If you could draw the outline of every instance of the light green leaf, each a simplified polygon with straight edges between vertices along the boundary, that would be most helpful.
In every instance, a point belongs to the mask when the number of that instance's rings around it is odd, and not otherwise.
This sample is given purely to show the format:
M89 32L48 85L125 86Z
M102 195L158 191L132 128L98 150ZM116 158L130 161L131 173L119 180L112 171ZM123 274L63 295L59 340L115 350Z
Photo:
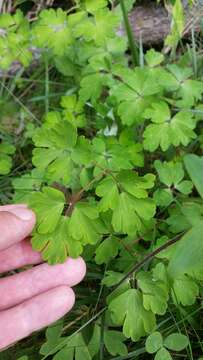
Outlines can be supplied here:
M171 92L176 91L179 87L180 85L176 78L172 74L171 72L167 71L168 66L165 67L167 68L162 67L158 67L154 69L156 72L157 76L157 80L162 88L163 89L167 92Z
M102 280L102 284L107 285L105 286L110 287L117 284L123 277L124 275L121 273L113 271L106 271L105 276Z
M56 182L60 182L65 185L69 183L71 178L72 168L72 162L68 154L65 154L62 150L38 148L33 149L33 163L40 171L44 171L46 170L45 174L47 179L49 183Z
M56 189L49 187L44 187L41 192L32 193L29 202L30 207L36 212L37 218L37 231L41 234L45 234L50 233L55 230L61 216L64 206L65 202L65 198L63 193Z
M64 108L63 113L65 119L66 119L76 127L84 127L86 124L86 119L83 104L82 102L77 100L77 97L74 93L74 95L62 96L61 102L61 106Z
M76 258L81 254L83 250L83 246L81 242L76 239L73 239L70 234L69 227L70 218L62 216L60 219L57 226L53 232L48 234L39 234L38 232L34 232L32 239L32 245L35 250L42 252L42 258L50 264L63 263L67 258L69 256Z
M106 44L109 39L115 38L116 34L116 29L119 23L119 19L116 13L111 11L107 8L101 8L94 11L94 17L93 19L89 17L79 23L74 30L74 35L78 38L83 37L87 42L92 41L99 47L106 48ZM93 5L93 1L92 0L91 4L94 8L98 5L96 4ZM103 76L104 78L104 74L100 74Z
M163 151L166 151L169 147L171 143L170 127L168 122L163 124L156 124L158 125L152 124L148 125L143 134L144 138L143 144L145 149L151 152L155 151L159 146L160 146Z
M163 345L163 339L161 333L156 331L157 332L154 332L148 336L145 345L146 351L151 354L152 354L158 351Z
M120 145L116 139L114 140L102 137L95 137L92 142L92 154L93 162L95 165L94 171L94 175L96 176L101 173L106 169L110 169L115 171L119 171L123 169L130 169L134 168L134 160L130 153L129 148Z
M172 63L174 64L169 64L167 65L167 69L173 74L174 78L179 85L180 87L181 83L182 83L193 75L193 69L190 67L185 67L177 66L179 65Z
M188 199L188 200L183 202L181 207L175 207L170 209L170 215L168 219L167 218L167 223L170 227L170 231L174 232L172 233L177 233L188 230L192 227L198 225L199 222L203 220L203 205L201 202L201 198L199 202L196 198L196 201Z
M51 182L58 182L65 185L69 184L72 178L73 168L73 163L69 156L66 155L68 154L62 154L62 155L54 160L48 167L47 172L46 170L46 175L50 183Z
M9 173L11 169L12 165L12 159L10 155L14 154L15 150L15 147L9 143L3 142L1 143L0 144L0 175L5 175Z
M104 212L108 210L109 209L114 209L116 205L118 200L119 194L117 187L117 185L115 181L111 176L107 176L107 177L100 181L99 184L96 189L96 194L102 198L99 203L99 210Z
M12 165L12 160L10 156L4 154L0 154L0 175L5 175L9 173L11 169Z
M96 324L95 323L92 336L89 342L88 343L88 348L90 353L93 359L98 352L99 352L101 339L101 327Z
M169 187L173 185L175 185L175 186L180 183L184 176L184 172L182 164L183 163L177 162L176 163L172 161L168 162L163 162L163 164L160 160L156 160L154 163L155 169L157 170L161 182Z
M118 108L118 114L121 118L124 125L130 126L134 124L134 123L138 123L142 121L143 117L143 112L147 105L147 101L140 96L136 95L134 95L135 99L135 101L126 101L121 102L121 103ZM126 96L127 100L130 97L129 94L130 91L129 88L127 92L126 90ZM125 89L120 89L124 94Z
M37 129L33 137L34 142L36 147L33 151L33 164L40 170L47 170L45 172L48 183L59 182L65 185L69 184L71 180L73 164L71 158L71 154L72 148L76 145L77 137L77 132L75 127L70 123L61 119L59 114L53 112L48 114L46 121L41 128Z
M29 174L29 172L19 177L13 179L12 184L15 190L14 199L15 203L29 203L29 199L32 192L35 191L39 191L41 190L41 186L44 179L44 173L40 171L37 169L33 169Z
M155 168L159 175L160 181L164 184L169 188L173 186L179 191L184 194L187 194L191 192L193 186L191 181L186 181L188 180L182 181L184 177L184 172L182 164L183 163L171 161L169 162L161 162L160 160L156 160L154 163ZM171 192L170 194L170 189L157 189L157 192L162 194L160 194L167 202L167 193L172 196Z
M81 165L89 165L92 159L92 155L90 141L83 136L79 136L78 139L77 143L72 152L71 157L71 158L76 164Z
M138 287L142 290L143 296L143 303L144 307L146 310L150 310L154 313L156 314L163 315L166 311L168 298L169 298L167 285L164 281L156 279L153 278L150 273L145 272L141 272L137 275Z
M85 103L86 101L90 99L93 101L95 101L100 97L103 87L106 83L106 78L104 75L96 74L92 74L84 77L83 78L80 84L81 88L79 93L80 99L81 102Z
M153 49L151 49L147 51L145 56L145 60L146 60L148 66L153 67L158 65L164 61L164 55L162 53L158 52Z
M160 349L156 354L154 360L172 360L172 358L169 352L164 347Z
M128 171L122 171L122 172L118 174L117 179L118 181L125 190L126 191L132 195L138 198L145 198L149 195L148 194L146 190L151 188L154 186L155 176L152 174L147 174L140 178L136 172Z
M80 173L79 178L80 176L80 184L82 187L83 188L87 189L91 188L91 182L93 179L92 173L91 169L89 169L83 168L81 172ZM93 186L93 183L92 184Z
M103 241L97 248L95 252L96 253L95 260L97 264L108 263L111 259L116 257L118 253L120 246L119 239L118 239L115 237L111 236Z
M173 201L173 197L172 193L170 189L160 189L160 188L156 190L153 195L153 198L157 206L168 207Z
M62 152L61 150L57 150L53 148L35 148L33 151L33 160L32 158L33 164L34 166L38 167L39 170L43 170L54 160L59 156L63 153Z
M163 101L158 101L160 102L153 103L152 102L151 107L146 109L144 114L145 118L151 118L151 121L154 123L160 124L166 121L169 121L171 117L170 111L169 107L167 103Z
M67 360L65 359L72 360L92 360L93 356L94 356L96 343L97 343L97 347L99 351L99 343L98 332L97 334L93 333L94 340L95 344L92 348L91 339L89 344L86 343L81 331L73 336L67 337L66 340L66 346L54 356L53 360ZM93 354L92 352L93 349Z
M198 156L194 154L189 154L184 156L184 163L187 171L192 181L200 195L203 199L203 157Z
M202 95L203 91L203 85L201 81L194 80L188 79L182 83L180 88L178 92L178 96L182 98L175 103L180 107L187 108L188 108L193 106L197 100L201 100Z
M173 75L174 79L174 80L176 84L175 88L173 89L177 91L176 96L177 100L176 101L176 105L180 107L188 109L193 106L198 99L201 99L201 97L203 90L203 85L201 81L200 81L189 79L193 74L193 69L191 68L185 67L181 67L176 64L170 64L166 66Z
M191 181L185 180L181 182L182 183L177 184L175 188L180 192L185 195L190 194L192 192L193 184Z
M183 111L181 111L171 118L171 119L159 117L152 117L153 124L148 125L145 130L143 135L144 137L144 148L152 152L156 150L160 146L163 151L166 151L170 145L178 146L181 144L185 146L193 139L197 137L193 130L196 126L196 122L191 113ZM148 111L147 114L148 116L150 111ZM154 116L155 112L151 114ZM156 111L158 106L156 105Z
M158 82L154 79L154 74L149 71L145 68L135 68L135 70L126 69L122 69L122 71L118 71L114 74L120 78L121 78L121 81L116 83L111 89L111 93L116 99L119 105L118 108L118 113L120 116L123 124L125 124L129 126L135 123L138 123L144 119L144 110L150 105L151 101L151 96L159 92L160 90L160 86Z
M11 144L6 142L2 142L1 144L0 142L0 153L2 154L6 154L11 155L15 153L15 146L14 146Z
M64 348L57 353L53 358L53 360L64 360L68 359L70 360L74 360L74 347L72 347L70 348L66 347ZM90 358L88 358L85 360L90 360Z
M196 282L191 278L186 275L182 275L174 279L173 286L172 294L175 303L181 304L184 306L189 306L195 303L197 297L199 293L199 288Z
M164 340L164 346L168 348L170 350L177 351L181 351L187 347L189 343L189 341L188 337L182 334L178 333L174 333L170 335Z
M96 0L85 0L85 2L86 10L91 13L94 13L96 10L101 9L107 6L107 0L97 0L97 2L94 1Z
M60 114L56 113L53 113L54 118L54 122L52 121L51 116L47 118L47 120L42 127L37 129L35 135L33 136L33 140L36 147L61 149L64 150L72 149L75 145L77 140L77 130L72 124L67 121L60 118Z
M36 46L40 48L49 48L53 51L54 55L63 55L67 46L72 43L72 38L71 31L68 25L68 21L66 12L59 8L55 11L54 9L42 10L40 13L39 18L33 29L33 41Z
M70 235L75 239L80 241L84 244L95 244L99 239L101 235L105 230L104 226L99 219L99 214L96 206L91 205L85 202L78 202L75 206L72 214L70 220L69 227Z
M1 28L5 28L5 29L13 25L15 25L15 21L12 15L8 13L2 13L1 16L0 20L0 24Z
M60 320L59 321L53 324L49 327L47 328L46 333L46 342L44 342L40 349L40 354L45 355L50 354L50 355L55 353L55 348L59 346L60 349L60 345L64 340L65 339L61 337L63 326L63 322L64 321Z
M184 12L183 5L181 0L176 0L172 11L172 17L171 32L167 37L165 40L165 45L170 45L168 46L176 47L176 46L178 42L181 38L184 28Z
M112 300L109 305L109 309L112 314L112 318L115 324L119 325L123 325L123 334L128 338L130 337L133 341L137 341L143 336L147 334L152 331L155 326L155 318L153 313L144 309L142 300L142 296L139 290L134 289L130 289L119 295Z
M125 337L121 332L113 330L109 330L104 332L104 343L106 348L111 355L116 356L116 355L125 356L128 354L128 350L126 346L123 342L125 341Z
M116 232L122 232L125 234L132 234L136 232L136 230L141 228L141 221L139 217L135 214L134 205L134 199L126 193L122 192L119 196L117 204L113 213L112 222L113 227ZM128 216L125 215L128 214Z
M172 258L170 259L169 266L168 270L171 277L176 278L185 273L192 276L202 277L203 273L203 265L202 261L203 257L203 244L202 240L203 226L203 221L199 221L192 229L187 232L177 244Z
M118 200L117 205L113 211L112 224L116 232L121 232L129 234L133 234L137 232L141 227L142 223L142 219L147 220L151 219L154 215L155 211L155 205L151 199L137 199L129 194L122 192L119 196ZM128 216L125 215L128 214Z

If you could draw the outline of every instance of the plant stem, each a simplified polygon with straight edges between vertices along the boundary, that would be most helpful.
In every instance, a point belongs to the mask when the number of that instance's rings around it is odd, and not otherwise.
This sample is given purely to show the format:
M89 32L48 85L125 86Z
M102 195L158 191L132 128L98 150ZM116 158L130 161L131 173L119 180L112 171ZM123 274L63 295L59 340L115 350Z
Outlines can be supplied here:
M83 188L71 197L70 202L69 200L69 205L66 211L65 212L65 216L69 216L71 215L75 205L82 197L83 193L88 190L89 187L96 181L100 179L106 172L107 171L103 171L103 173L99 174L97 177L92 180Z
M101 328L100 343L100 348L99 359L102 360L104 359L104 337L105 321L105 312L103 312L103 314L101 316Z
M131 51L133 64L136 66L139 64L139 58L138 47L134 38L134 37L131 26L129 21L127 11L124 2L124 0L120 0L120 3L123 16L125 28L127 34L129 45Z
M133 266L133 268L117 283L114 288L113 291L117 289L120 285L134 273L139 271L146 262L154 257L159 253L175 243L180 240L183 234L180 234L175 237L171 239L161 246L148 254L139 262Z

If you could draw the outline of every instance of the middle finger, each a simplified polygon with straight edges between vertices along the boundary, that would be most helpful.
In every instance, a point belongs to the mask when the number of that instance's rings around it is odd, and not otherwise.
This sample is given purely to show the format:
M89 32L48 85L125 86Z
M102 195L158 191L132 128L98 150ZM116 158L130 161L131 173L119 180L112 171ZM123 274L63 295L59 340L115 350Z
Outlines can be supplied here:
M43 262L40 253L33 250L30 241L30 239L26 239L22 241L15 244L10 247L0 251L0 273L7 272L11 270L14 270L27 265L35 265Z

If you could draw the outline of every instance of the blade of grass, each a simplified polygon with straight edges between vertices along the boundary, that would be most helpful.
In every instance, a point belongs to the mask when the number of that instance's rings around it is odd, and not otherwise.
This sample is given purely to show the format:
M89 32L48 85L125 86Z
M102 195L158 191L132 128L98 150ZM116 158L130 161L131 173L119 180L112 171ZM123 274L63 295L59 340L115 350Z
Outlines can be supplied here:
M192 56L193 68L195 76L197 76L197 58L196 47L195 36L194 29L194 25L193 23L191 30L192 46Z
M134 66L137 66L139 63L139 56L138 47L135 40L130 23L128 17L127 11L125 5L124 0L120 0L120 4L123 16L125 28L127 34L129 45L129 47L131 51L132 59Z
M24 70L22 67L21 69L19 69L17 73L16 73L14 78L12 79L7 77L7 79L11 79L9 80L10 82L9 86L7 83L8 88L11 90L9 91L13 93L16 88L17 84L17 80L20 79L22 74L23 74ZM9 98L9 93L6 94L8 95L4 98L7 99Z
M134 358L132 359L137 359L139 355L143 354L147 351L146 350L143 346L143 348L136 350L132 352L128 353L129 354L125 356L121 356L114 358L110 359L112 360L124 360Z
M48 98L57 97L55 96L59 97L65 94L63 93L65 92L61 92L59 93L52 93L46 96L46 95L39 96L33 97L34 98L28 100L27 102L30 103L37 101L45 101L47 97Z
M49 111L49 69L48 60L49 59L45 58L45 113L48 113Z
M144 55L143 46L142 37L140 34L139 45L139 61L140 67L142 67L143 69L144 65Z
M186 316L184 317L180 320L176 322L179 325L183 323L184 321L188 319L192 316L196 314L203 309L203 306L200 306L199 308L190 313ZM171 325L168 327L162 330L162 331L167 332L168 332L172 331L175 327L174 323L173 325Z
M35 79L23 77L20 77L20 80L23 82L28 82L28 83L32 82L42 84L44 84L44 80ZM55 85L59 85L64 86L64 83L60 82L54 81L49 80L49 84ZM14 75L6 74L6 78L15 79L16 77L16 75ZM3 76L0 76L0 78L4 79L3 78Z
M104 311L101 317L101 325L100 340L100 344L99 359L102 360L104 359L104 337L105 321L105 314L106 314Z
M168 309L174 322L174 325L180 334L182 333L182 332L178 323L176 320L176 319L173 313L170 308L170 306ZM185 335L189 338L186 327L185 326L185 321L182 316L181 312L179 308L179 306L177 306L178 312L180 316L180 317L183 321L183 326L185 331ZM188 348L186 348L187 354L188 359L193 360L193 356L190 342L189 340L189 351ZM173 290L173 294L176 298L176 296L174 292Z
M69 340L74 336L84 329L84 328L90 324L101 315L106 311L107 307L106 306L103 308L95 315L84 324L77 330L73 333L67 338L65 338L63 342L62 342L54 348L41 359L41 360L45 360L46 359L52 354L53 354L53 351L56 352L64 347Z
M0 80L0 83L3 88L8 92L15 101L17 103L31 116L33 120L35 120L39 125L40 123L40 122L32 112L17 98L19 97L16 97L4 83Z

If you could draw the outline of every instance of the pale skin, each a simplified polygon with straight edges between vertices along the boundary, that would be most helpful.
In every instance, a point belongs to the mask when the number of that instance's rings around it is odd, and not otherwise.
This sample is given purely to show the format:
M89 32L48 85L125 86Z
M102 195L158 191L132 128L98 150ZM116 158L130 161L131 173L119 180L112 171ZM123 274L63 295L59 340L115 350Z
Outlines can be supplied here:
M0 273L4 273L28 265L36 265L26 270L4 277L0 277L0 351L1 351L20 340L28 336L33 332L51 324L63 316L72 309L75 301L75 297L74 292L71 287L76 285L84 278L86 271L86 267L82 258L74 259L69 258L64 264L58 264L53 266L43 263L40 254L32 250L29 237L35 224L36 220L35 214L23 204L11 205L0 206Z

